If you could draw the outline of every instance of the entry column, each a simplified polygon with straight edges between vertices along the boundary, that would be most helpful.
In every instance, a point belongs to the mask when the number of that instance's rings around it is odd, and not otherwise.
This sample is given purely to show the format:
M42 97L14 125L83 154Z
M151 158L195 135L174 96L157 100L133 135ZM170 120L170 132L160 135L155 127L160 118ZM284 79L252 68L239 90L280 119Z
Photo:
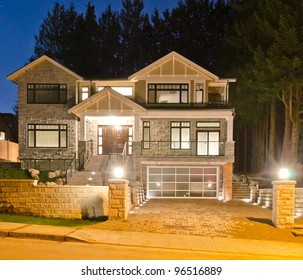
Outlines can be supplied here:
M295 200L295 187L296 181L290 180L280 180L272 182L273 186L273 196L272 217L272 221L274 225L278 228L294 228Z
M128 185L129 181L128 180L120 179L110 179L108 180L109 188L109 197L108 208L109 206L108 213L108 218L111 220L126 220L128 216L128 204L129 194Z

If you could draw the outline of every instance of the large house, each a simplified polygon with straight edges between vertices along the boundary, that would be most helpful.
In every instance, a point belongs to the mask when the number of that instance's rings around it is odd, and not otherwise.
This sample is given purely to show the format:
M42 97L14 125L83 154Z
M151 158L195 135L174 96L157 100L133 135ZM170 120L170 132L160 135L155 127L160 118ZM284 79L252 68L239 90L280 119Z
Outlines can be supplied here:
M177 53L172 52L123 80L87 80L45 55L37 59L9 75L8 79L18 84L19 100L19 156L24 168L34 163L40 165L45 164L52 168L60 168L59 163L67 169L72 167L79 170L71 178L89 169L105 177L114 176L108 172L114 164L123 166L125 179L142 181L147 197L168 198L197 198L230 199L232 195L232 177L234 157L233 124L234 110L229 105L229 83L235 79L222 79Z

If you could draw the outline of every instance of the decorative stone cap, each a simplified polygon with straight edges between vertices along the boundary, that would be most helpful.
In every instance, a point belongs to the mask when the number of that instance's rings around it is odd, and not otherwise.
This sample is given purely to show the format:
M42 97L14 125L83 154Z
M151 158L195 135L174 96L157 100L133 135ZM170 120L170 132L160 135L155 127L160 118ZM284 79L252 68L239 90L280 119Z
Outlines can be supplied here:
M296 181L294 180L276 180L271 182L273 183L271 184L280 185L295 185L296 183Z
M123 179L108 179L108 183L111 184L128 184L129 182L129 180Z

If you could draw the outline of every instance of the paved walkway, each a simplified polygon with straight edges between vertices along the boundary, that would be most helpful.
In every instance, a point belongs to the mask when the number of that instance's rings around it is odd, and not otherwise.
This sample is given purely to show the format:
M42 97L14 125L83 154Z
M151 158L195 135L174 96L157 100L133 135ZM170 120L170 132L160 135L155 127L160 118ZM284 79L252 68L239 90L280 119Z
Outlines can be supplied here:
M91 228L98 229L119 231L145 232L166 234L195 235L209 237L216 237L233 238L296 242L303 242L303 237L295 237L291 229L278 229L273 226L272 221L272 210L238 200L234 200L226 202L215 200L179 199L153 199L145 202L139 208L135 209L130 213L127 221L119 221L111 220L90 226ZM297 226L303 226L303 218L294 220Z
M301 228L301 236L295 237L291 229L278 229L273 226L271 220L271 210L240 201L233 201L225 202L213 200L176 200L170 199L158 200L154 199L146 202L130 214L127 221L115 221L111 220L84 227L67 227L47 226L0 222L0 237L29 238L45 239L56 241L77 241L102 244L157 248L176 250L203 251L213 253L219 256L227 254L228 258L235 259L303 259L303 218L296 219L296 225Z

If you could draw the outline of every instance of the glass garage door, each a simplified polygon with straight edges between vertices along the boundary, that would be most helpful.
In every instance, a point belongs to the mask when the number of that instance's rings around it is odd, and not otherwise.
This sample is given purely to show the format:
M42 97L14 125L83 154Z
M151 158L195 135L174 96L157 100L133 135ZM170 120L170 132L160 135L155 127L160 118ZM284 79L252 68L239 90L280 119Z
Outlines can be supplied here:
M148 197L174 197L211 198L217 198L218 194L219 171L219 167L205 167L201 166L185 167L152 167L148 167Z

